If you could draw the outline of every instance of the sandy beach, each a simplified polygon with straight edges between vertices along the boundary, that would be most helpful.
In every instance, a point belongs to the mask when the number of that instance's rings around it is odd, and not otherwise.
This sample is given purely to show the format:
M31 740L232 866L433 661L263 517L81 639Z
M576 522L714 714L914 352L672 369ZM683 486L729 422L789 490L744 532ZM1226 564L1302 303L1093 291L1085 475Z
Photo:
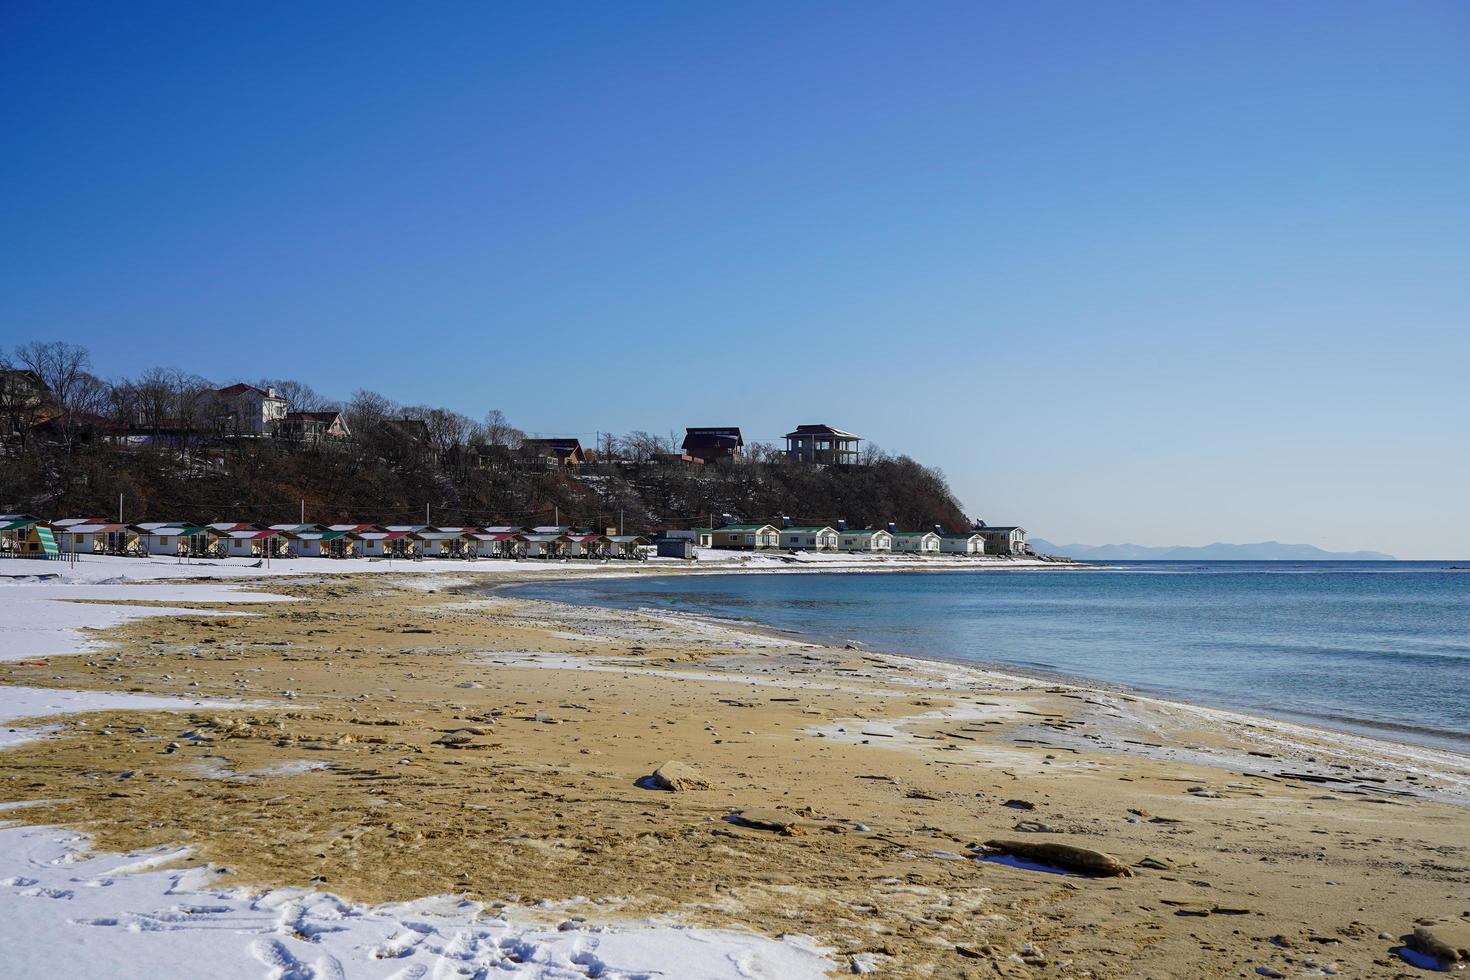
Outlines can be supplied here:
M57 632L8 630L1 674L12 731L0 756L0 794L13 835L62 828L97 854L145 855L149 874L174 869L173 887L290 895L305 910L325 899L376 910L434 899L544 938L546 957L576 936L748 937L742 975L1021 976L1059 971L1095 977L1413 975L1434 961L1402 948L1418 924L1453 942L1470 922L1470 758L1163 701L945 663L827 647L687 617L588 609L489 591L524 574L472 567L449 574L300 575L92 587L95 594L40 593L67 585L6 587L57 608ZM268 944L239 942L252 976L329 976L311 918L271 916ZM341 975L395 976L409 966L469 965L534 963L536 953L424 945L422 932ZM638 975L612 960L564 955L567 971L507 975ZM17 908L38 901L23 874L0 882L0 901ZM665 764L678 785L663 789L650 777ZM62 705L59 692L109 692Z

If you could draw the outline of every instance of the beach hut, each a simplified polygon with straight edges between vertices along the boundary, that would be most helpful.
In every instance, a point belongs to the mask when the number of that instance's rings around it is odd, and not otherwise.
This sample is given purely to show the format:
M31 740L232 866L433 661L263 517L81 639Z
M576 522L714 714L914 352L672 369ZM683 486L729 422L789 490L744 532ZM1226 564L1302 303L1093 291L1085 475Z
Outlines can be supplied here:
M362 557L373 558L391 558L408 559L416 556L415 544L408 531L393 531L385 529L361 532L347 532L355 544L354 552Z
M561 534L532 532L521 536L524 543L523 553L526 557L539 558L553 558L562 557L565 551L566 543L566 536Z
M331 558L340 559L356 557L355 542L348 531L335 531L328 528L317 530L284 530L277 532L286 541L287 557ZM300 528L320 526L301 525Z
M606 536L608 557L623 559L640 559L644 556L643 548L648 545L647 539L638 535L616 534Z
M596 558L606 557L608 548L607 538L603 535L594 533L572 533L566 535L564 552L567 557Z
M279 535L269 528L257 527L235 527L226 529L210 524L210 529L214 536L214 554L222 558L259 558L274 557L275 553L272 545Z
M34 516L25 514L0 515L0 555L8 557L20 557L45 559L62 557L52 525Z
M410 536L418 543L420 557L437 559L452 558L462 558L465 554L464 544L470 532L464 529L447 529L427 528L420 531L410 532Z
M977 532L962 532L960 533L944 533L940 535L940 549L942 553L968 555L983 555L985 551L985 539L983 535Z
M939 534L932 531L913 531L893 533L893 550L896 552L926 555L939 554L941 541Z
M738 524L732 523L710 530L708 547L724 549L743 550L766 550L780 548L780 530L773 525L767 524Z
M893 548L893 535L885 529L843 529L838 532L838 550L845 552L890 552Z
M467 558L513 558L519 556L521 548L520 535L509 532L492 532L480 530L472 530L466 533L464 541L464 553Z
M107 554L120 555L126 553L131 536L127 524L103 522L80 523L57 529L58 540L64 553L89 554Z
M834 528L827 526L790 526L782 528L779 533L780 547L789 550L836 551L839 545L839 534Z
M214 534L208 526L189 524L181 522L147 522L130 526L136 537L137 550L146 555L161 557L205 557L210 555Z

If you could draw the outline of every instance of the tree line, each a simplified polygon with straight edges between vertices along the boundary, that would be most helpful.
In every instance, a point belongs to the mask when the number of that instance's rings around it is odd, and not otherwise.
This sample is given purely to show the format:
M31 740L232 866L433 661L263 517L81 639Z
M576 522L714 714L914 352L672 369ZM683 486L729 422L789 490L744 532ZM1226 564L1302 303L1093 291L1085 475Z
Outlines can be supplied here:
M908 528L937 524L957 530L970 525L940 470L870 447L861 467L819 468L788 463L778 447L761 443L746 445L746 464L733 466L685 466L669 463L680 451L680 433L603 433L588 450L593 463L576 469L528 467L519 452L528 436L496 408L478 419L438 406L400 404L376 391L358 390L345 403L327 399L301 379L269 378L248 381L259 388L274 388L294 412L340 412L352 438L303 443L284 438L242 438L218 428L213 392L228 385L175 368L151 368L131 377L103 380L85 348L64 342L35 342L0 352L0 503L5 509L77 516L115 516L121 497L124 519L247 520L282 522L300 517L323 522L409 523L428 517L435 524L565 523L643 531L664 527L699 527L726 514L766 521L783 514L805 521L848 520L854 527L896 522Z

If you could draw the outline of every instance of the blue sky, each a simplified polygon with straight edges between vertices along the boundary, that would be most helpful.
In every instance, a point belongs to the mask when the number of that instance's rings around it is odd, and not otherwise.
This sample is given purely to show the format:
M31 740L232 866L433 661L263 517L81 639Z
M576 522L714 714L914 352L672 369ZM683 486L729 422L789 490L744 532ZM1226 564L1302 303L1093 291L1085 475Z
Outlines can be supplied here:
M167 364L221 379L295 375L335 398L367 386L401 401L442 403L476 417L496 406L525 429L552 434L740 423L751 437L774 438L800 422L828 421L944 469L970 513L1058 541L1170 543L1280 539L1417 556L1470 555L1470 382L1470 7L1462 3L1160 3L436 4L8 4L0 40L0 344L59 338L87 345L106 376Z

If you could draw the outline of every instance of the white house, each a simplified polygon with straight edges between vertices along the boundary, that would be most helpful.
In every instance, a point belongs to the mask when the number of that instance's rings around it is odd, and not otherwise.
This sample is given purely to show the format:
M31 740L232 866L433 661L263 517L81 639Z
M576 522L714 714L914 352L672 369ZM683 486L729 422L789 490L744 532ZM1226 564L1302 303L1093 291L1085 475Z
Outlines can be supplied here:
M933 531L913 531L893 533L893 548L894 552L921 554L936 554L940 553L941 537Z
M944 553L970 555L983 555L985 551L985 540L983 535L977 532L966 533L947 533L940 536L940 550Z
M273 387L262 389L246 383L240 383L212 391L210 397L214 425L218 432L228 434L258 436L273 436L286 417L289 406L287 399L278 395Z
M827 526L789 526L781 529L779 534L780 548L791 550L836 551L839 545L839 534L834 528Z
M406 531L375 530L359 532L347 532L355 541L355 552L362 557L377 558L396 558L405 559L414 557L415 553L414 542Z
M838 550L845 552L890 552L893 548L893 535L885 529L845 529L838 532Z
M1027 553L1026 532L1024 528L1018 526L998 527L981 526L975 531L985 537L987 554L1014 555Z

